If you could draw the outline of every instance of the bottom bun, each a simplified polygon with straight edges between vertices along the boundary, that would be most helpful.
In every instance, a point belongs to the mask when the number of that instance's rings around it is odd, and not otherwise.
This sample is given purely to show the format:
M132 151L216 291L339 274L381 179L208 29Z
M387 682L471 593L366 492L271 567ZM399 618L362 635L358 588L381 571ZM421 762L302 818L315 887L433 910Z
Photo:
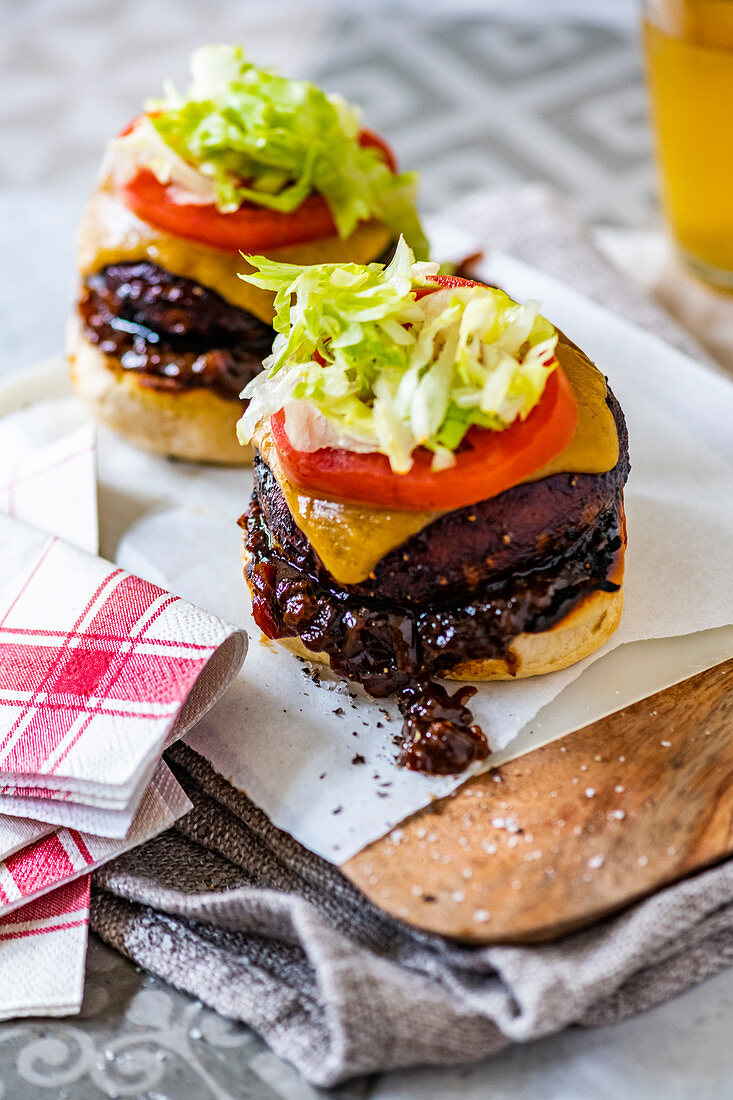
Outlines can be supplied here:
M618 627L623 608L623 587L614 592L594 591L579 602L553 627L538 633L521 633L513 639L506 658L487 658L462 662L450 671L440 674L442 679L462 681L489 681L521 679L553 672L568 667L596 651L611 637ZM330 664L327 653L310 651L297 636L274 639L295 654L308 660ZM624 567L624 549L616 553L609 579L621 585ZM248 556L245 551L245 564Z
M479 681L520 679L553 672L568 667L594 652L610 638L618 627L623 608L623 588L611 593L597 591L585 598L551 629L537 633L522 633L515 638L509 648L508 659L487 659L463 662L446 675L447 679L463 681Z
M236 424L242 414L243 406L241 402L224 398L207 388L167 391L144 384L144 375L123 368L117 358L106 355L88 341L75 318L68 327L67 355L72 383L96 420L117 432L135 445L147 451L187 460L229 465L246 465L252 462L252 448L239 445L236 434Z

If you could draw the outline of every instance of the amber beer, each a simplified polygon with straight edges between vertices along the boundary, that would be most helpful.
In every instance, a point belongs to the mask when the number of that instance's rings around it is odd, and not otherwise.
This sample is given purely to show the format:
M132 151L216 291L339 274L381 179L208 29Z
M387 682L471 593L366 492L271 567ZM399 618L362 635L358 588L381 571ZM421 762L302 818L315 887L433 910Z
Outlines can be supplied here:
M663 202L672 231L684 260L700 275L718 285L733 289L733 0L652 0L644 5L643 31Z

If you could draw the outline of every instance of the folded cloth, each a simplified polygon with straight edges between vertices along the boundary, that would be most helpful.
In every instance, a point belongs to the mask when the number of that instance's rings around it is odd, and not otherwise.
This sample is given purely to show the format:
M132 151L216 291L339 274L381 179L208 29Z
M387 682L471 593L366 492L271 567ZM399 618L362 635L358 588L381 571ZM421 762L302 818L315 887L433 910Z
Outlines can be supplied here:
M246 1021L314 1084L331 1085L357 1074L422 1063L453 1064L470 1061L515 1042L537 1038L571 1024L600 1025L624 1018L668 998L733 962L733 862L671 887L611 919L553 944L531 947L467 948L410 929L374 908L337 870L276 829L242 793L236 791L185 745L178 744L166 756L195 807L172 831L96 872L90 917L92 928L135 961L230 1016ZM647 301L596 252L585 230L557 199L535 188L477 196L451 211L451 218L481 240L545 269L699 357L697 346L659 309Z
M181 735L217 701L241 666L247 648L244 632L143 580L52 536L0 513L0 794L24 799L22 813L34 817L28 801L44 802L44 820L72 825L66 804L58 820L49 809L55 801L120 812L116 835L124 835L153 768L167 740ZM83 827L92 832L104 832L104 815L97 823L86 814Z
M123 839L111 839L72 829L62 828L33 842L0 863L0 914L4 915L30 901L90 872L115 856L146 841L164 831L191 808L188 800L164 762L160 761L142 797L128 832Z
M54 825L21 817L8 817L0 814L0 861L4 861L17 852L54 831Z
M41 750L44 739L62 733L64 711L75 720L74 731L106 701L96 694L108 666L100 668L100 656L114 660L115 648L135 650L132 638L102 639L91 616L84 629L60 638L54 616L66 595L69 572L79 565L83 579L75 594L85 600L83 580L114 568L76 551L70 544L94 554L97 548L97 528L94 430L89 425L36 448L11 417L0 422L0 508L10 516L38 523L67 545L9 520L3 523L4 604L0 599L0 730L6 739L2 747L12 751L13 734L33 736L32 749ZM0 796L0 809L17 816L0 816L0 1019L31 1015L63 1015L78 1011L82 1001L88 930L90 871L101 863L166 829L191 806L167 767L153 755L124 810L111 811L72 803L63 789L33 788L24 800L13 793ZM214 698L226 679L226 667L212 667L202 686L206 689L186 712L192 720L206 709L206 692ZM125 682L129 691L156 699L160 688L138 669ZM176 664L172 673L182 701L193 681ZM122 575L106 607L121 626L120 603L113 598L125 590ZM86 737L106 732L92 721ZM109 751L102 740L91 747L101 754ZM34 549L42 547L38 569L34 569ZM195 630L196 617L185 616L187 629ZM18 692L28 705L18 714ZM232 632L217 620L225 639ZM30 576L32 582L21 592L22 583ZM117 738L115 725L105 731ZM59 830L49 821L70 826ZM122 696L113 695L118 710ZM183 633L188 641L201 639Z
M97 871L90 914L91 928L131 959L224 1013L247 1022L314 1084L331 1085L355 1075L417 1064L458 1064L498 1051L512 1041L527 1041L574 1023L595 1025L617 1021L666 999L733 962L733 862L668 889L617 917L549 946L469 948L412 930L378 910L332 865L304 850L187 746L179 744L167 753L168 762L194 806L172 831Z
M0 510L15 518L31 523L91 553L98 552L98 522L94 425L88 424L41 447L33 447L33 441L26 438L11 418L4 418L0 423Z
M78 1012L82 1001L88 932L90 875L86 874L0 918L0 1020L30 1015L59 1016Z
M0 1020L30 1015L64 1015L78 1011L81 1005L88 932L90 872L100 864L167 829L192 806L167 766L161 760L143 797L126 838L111 840L69 829L58 829L43 837L38 832L48 826L0 817L0 942Z

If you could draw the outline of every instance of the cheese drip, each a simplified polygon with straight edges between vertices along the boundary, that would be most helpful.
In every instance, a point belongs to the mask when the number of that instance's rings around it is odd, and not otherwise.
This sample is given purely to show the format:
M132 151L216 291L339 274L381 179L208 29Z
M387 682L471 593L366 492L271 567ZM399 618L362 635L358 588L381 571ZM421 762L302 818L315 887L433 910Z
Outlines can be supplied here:
M82 278L99 271L110 264L141 261L151 262L176 275L187 278L215 291L230 303L251 313L267 324L272 323L274 295L241 280L238 275L254 270L243 260L241 253L213 248L185 238L170 235L137 217L115 193L111 180L103 181L88 201L83 214L78 236L78 264ZM300 265L353 262L359 264L371 262L385 250L391 239L390 231L379 222L371 221L360 224L351 236L343 240L337 236L275 249L267 254L272 259Z
M383 509L360 503L342 502L309 494L289 481L282 470L268 425L260 425L255 437L255 443L277 481L296 524L304 533L324 566L340 585L352 585L364 581L384 556L401 545L444 513L431 511L421 512ZM578 421L574 435L568 446L543 467L523 480L531 482L559 473L577 473L598 474L611 470L617 464L619 451L618 436L614 418L606 402L606 380L582 351L560 334L556 354L574 392L578 408Z

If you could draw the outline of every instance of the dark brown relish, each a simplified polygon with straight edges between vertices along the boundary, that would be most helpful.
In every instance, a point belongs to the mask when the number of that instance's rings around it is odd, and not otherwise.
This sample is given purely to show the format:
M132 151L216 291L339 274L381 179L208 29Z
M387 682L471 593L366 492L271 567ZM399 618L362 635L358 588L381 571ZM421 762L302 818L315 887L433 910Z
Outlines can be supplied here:
M404 717L400 762L411 769L438 774L456 773L489 754L486 740L465 704L476 689L462 687L452 696L432 680L467 661L491 658L507 659L513 639L523 632L542 632L561 620L583 597L594 591L616 591L619 586L606 579L622 543L617 507L611 510L561 550L538 555L532 564L497 577L461 598L441 605L401 605L325 583L322 570L310 571L305 560L296 564L286 559L270 533L256 493L240 523L246 532L245 545L250 557L245 571L252 594L254 621L269 638L299 637L313 653L325 652L335 673L360 683L373 697L397 694Z
M87 339L107 355L117 357L123 369L138 372L145 384L157 389L174 390L206 387L229 399L237 399L244 386L262 369L262 359L270 352L274 336L273 329L251 314L229 303L215 292L189 279L177 276L150 262L112 264L85 280L78 307Z

